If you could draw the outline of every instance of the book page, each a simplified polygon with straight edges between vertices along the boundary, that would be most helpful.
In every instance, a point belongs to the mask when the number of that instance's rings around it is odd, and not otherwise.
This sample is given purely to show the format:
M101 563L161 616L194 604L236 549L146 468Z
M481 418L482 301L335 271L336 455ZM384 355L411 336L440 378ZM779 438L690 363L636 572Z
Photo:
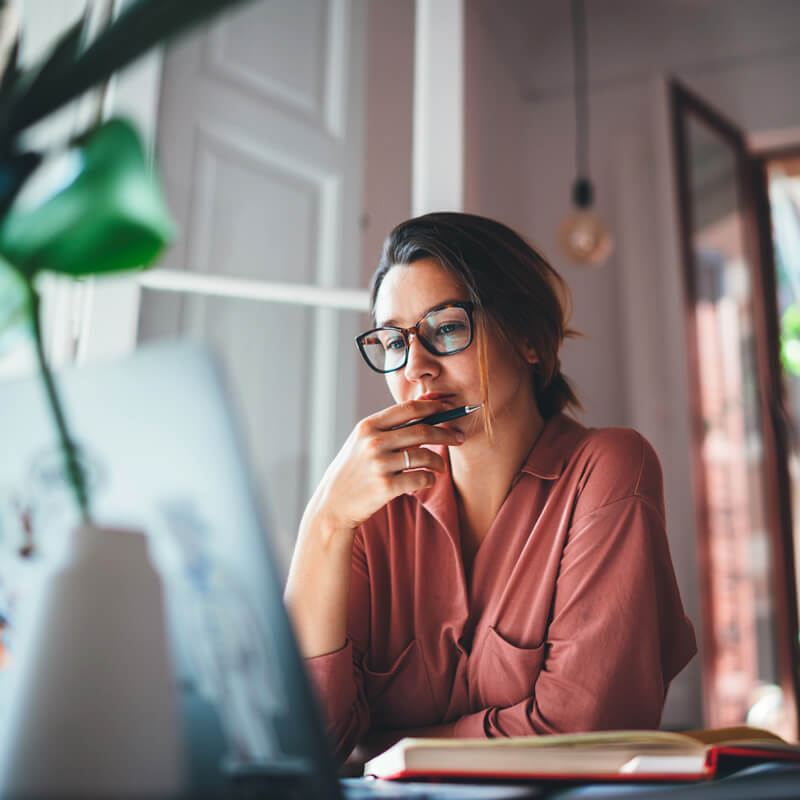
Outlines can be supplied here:
M406 738L399 741L396 746L401 746L405 749L435 749L439 750L486 749L582 749L641 749L662 751L699 752L704 750L703 743L695 737L679 733L654 730L628 730L624 731L613 731L502 738L504 739L464 738Z
M772 743L786 743L784 739L770 731L749 726L738 726L734 727L718 728L689 731L683 734L707 745L712 744L739 742L762 742L768 745Z
M705 755L647 755L645 756L636 756L619 768L619 772L623 774L647 774L654 775L683 774L688 775L693 774L702 775L705 770Z

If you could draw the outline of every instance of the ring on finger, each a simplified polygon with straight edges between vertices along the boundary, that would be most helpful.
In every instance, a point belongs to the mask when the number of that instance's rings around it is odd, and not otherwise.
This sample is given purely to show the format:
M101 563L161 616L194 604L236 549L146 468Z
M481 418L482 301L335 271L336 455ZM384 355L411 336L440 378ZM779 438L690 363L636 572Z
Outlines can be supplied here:
M407 450L403 450L405 465L405 470L410 469L410 460L409 455Z

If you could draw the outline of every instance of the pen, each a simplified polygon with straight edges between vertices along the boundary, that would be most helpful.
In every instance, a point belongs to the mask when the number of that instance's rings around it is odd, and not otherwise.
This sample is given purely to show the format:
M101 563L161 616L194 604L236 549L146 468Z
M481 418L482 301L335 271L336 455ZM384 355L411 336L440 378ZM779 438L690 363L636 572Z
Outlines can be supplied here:
M403 428L422 423L432 425L459 418L482 408L482 404L466 405L445 411L435 413L426 417L408 422L394 427L394 430Z

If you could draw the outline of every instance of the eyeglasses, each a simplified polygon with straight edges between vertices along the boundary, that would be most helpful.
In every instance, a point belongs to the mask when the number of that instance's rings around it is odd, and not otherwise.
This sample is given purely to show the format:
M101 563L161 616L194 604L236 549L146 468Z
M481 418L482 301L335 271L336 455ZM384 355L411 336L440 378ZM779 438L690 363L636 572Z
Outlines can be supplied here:
M361 354L369 367L378 373L389 373L403 368L408 361L409 337L412 332L425 349L432 354L439 356L451 355L462 351L469 347L473 338L472 316L474 305L470 302L459 302L441 306L430 311L412 327L406 328L385 326L368 331L357 336L355 340Z

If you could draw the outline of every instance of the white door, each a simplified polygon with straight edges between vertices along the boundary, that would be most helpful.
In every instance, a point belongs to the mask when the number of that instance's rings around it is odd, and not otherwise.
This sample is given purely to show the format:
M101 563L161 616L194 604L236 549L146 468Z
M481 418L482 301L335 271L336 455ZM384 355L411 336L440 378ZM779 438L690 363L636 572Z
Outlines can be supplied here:
M160 266L177 273L144 275L140 308L139 341L185 334L208 342L221 357L237 407L261 499L285 570L304 503L325 467L355 421L357 355L351 338L365 325L366 293L335 291L359 286L365 7L363 0L278 0L251 4L169 48L165 53L156 150L169 204L180 228L179 239ZM213 285L224 287L227 298L215 293ZM191 281L205 275L198 288Z

